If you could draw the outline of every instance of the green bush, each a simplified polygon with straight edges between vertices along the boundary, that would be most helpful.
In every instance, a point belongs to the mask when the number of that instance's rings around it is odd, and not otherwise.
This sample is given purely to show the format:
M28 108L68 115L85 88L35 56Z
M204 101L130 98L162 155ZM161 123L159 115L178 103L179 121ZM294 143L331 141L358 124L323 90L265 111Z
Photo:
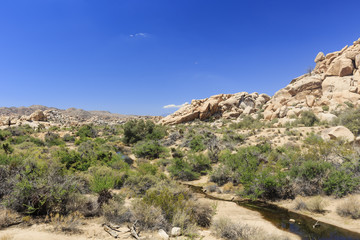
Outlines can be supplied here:
M90 190L91 190L96 193L100 193L104 191L107 191L115 187L116 180L114 176L115 175L110 174L107 172L102 172L98 171L94 173L90 181Z
M45 142L46 142L48 146L53 146L64 145L64 143L62 139L60 138L58 134L51 132L47 132L45 135Z
M161 125L155 125L155 123L149 120L145 122L144 120L131 120L127 122L123 125L124 133L123 142L127 144L133 144L145 139L153 140L157 140L161 139L167 135L167 131L165 127Z
M335 170L331 172L326 180L323 185L323 188L326 194L330 195L334 195L337 197L342 197L350 193L354 192L354 191L358 186L360 182L360 181L359 177L354 175L352 172L341 170Z
M313 126L317 123L319 123L319 120L312 111L305 111L301 113L301 117L297 120L296 119L296 123L305 125L305 126L309 127Z
M211 163L210 159L206 156L202 154L190 154L188 157L188 161L190 164L192 168L192 171L199 173L202 175L205 175L209 169L210 171L211 169Z
M157 184L160 179L156 176L147 174L146 175L142 175L137 173L130 175L126 180L124 185L129 188L136 193L136 194L141 195L145 194L146 191Z
M258 119L255 119L250 116L244 116L240 122L236 123L232 123L230 126L230 128L235 129L260 129L262 126L263 128L265 124Z
M360 112L358 108L354 109L347 109L342 112L338 115L338 119L335 120L333 124L338 125L342 125L346 127L357 136L358 135L360 135Z
M192 151L197 152L205 150L206 147L205 146L203 142L204 139L203 136L199 135L194 135L189 144L189 146Z
M177 158L176 158L172 160L172 162L168 168L168 170L170 173L170 175L176 179L188 181L195 180L199 178L200 174L196 172L194 172L192 167L190 163L189 163L183 159Z
M75 141L75 137L69 134L65 134L63 137L63 141L68 142L74 142Z
M144 158L149 159L154 159L158 158L163 154L167 152L167 150L166 148L161 146L156 140L145 140L147 141L142 141L137 143L134 147L133 150L133 154L134 152L135 156Z
M93 126L89 125L83 125L83 126L79 128L80 129L76 132L76 136L79 136L81 138L96 138L97 136L97 132L95 128Z

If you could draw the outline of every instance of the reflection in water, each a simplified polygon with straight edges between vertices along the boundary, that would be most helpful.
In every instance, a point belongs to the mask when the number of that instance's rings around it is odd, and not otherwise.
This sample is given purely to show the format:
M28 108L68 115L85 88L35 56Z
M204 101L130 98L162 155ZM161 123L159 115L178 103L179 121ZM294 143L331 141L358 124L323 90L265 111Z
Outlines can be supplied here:
M235 201L238 205L251 210L259 212L265 219L273 223L277 227L295 234L306 240L360 240L360 234L349 231L326 223L318 222L320 226L314 227L314 226L317 221L312 218L299 214L291 212L284 208L279 207L275 205L266 203L259 201ZM207 198L215 200L226 201L212 196L207 194L203 192L202 187L199 187L186 184L188 186L195 192L203 194ZM294 219L296 222L290 222L289 219Z

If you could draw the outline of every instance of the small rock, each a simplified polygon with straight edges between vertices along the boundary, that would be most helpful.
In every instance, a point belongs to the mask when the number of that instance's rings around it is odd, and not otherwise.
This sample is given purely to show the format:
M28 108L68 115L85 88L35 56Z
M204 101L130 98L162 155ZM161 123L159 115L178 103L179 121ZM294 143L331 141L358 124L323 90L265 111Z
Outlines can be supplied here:
M181 234L181 228L177 227L173 227L171 231L171 236L174 237L182 235Z
M169 235L162 229L161 228L158 232L159 237L162 239L168 240L169 239Z
M319 52L316 57L314 61L316 63L325 59L324 53L323 52Z
M289 222L294 223L296 222L295 219L289 219Z

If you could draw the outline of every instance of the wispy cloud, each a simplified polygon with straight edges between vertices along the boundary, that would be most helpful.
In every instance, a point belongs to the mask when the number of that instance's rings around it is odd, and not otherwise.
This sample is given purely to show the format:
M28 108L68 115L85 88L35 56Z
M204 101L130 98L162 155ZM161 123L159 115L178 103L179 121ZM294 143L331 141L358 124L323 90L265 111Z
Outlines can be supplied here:
M141 33L130 34L129 36L132 38L146 38L150 37L150 34L146 33L139 32Z
M180 105L177 105L173 104L167 105L163 107L164 109L173 108L180 108L184 106L190 104L187 102L184 103Z

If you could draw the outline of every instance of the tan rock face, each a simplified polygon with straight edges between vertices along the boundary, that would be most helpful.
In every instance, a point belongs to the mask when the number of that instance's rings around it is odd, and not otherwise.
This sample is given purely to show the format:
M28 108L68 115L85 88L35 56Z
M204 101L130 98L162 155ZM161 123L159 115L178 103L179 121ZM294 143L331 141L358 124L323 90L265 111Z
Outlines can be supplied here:
M355 65L358 70L360 67L360 53L356 55L355 58Z
M324 53L323 52L319 52L316 57L314 61L316 63L325 59Z
M34 121L47 121L47 118L43 112L44 111L38 110L36 111L30 115L29 120Z
M353 64L351 59L345 58L341 58L336 60L335 60L330 66L326 73L329 76L338 76L342 77L345 76L352 75L354 68Z
M326 140L331 139L343 139L347 141L352 142L355 140L355 137L351 131L347 128L343 126L339 126L327 129L326 129L322 132L321 136Z
M258 111L260 106L261 106L271 99L269 95L263 94L254 93L250 94L246 92L242 92L234 94L224 94L216 95L206 99L197 100L193 100L190 105L184 106L174 113L162 119L159 123L166 124L174 124L187 122L192 121L196 119L204 120L212 116L227 118L235 118L243 114L249 115L254 113Z

